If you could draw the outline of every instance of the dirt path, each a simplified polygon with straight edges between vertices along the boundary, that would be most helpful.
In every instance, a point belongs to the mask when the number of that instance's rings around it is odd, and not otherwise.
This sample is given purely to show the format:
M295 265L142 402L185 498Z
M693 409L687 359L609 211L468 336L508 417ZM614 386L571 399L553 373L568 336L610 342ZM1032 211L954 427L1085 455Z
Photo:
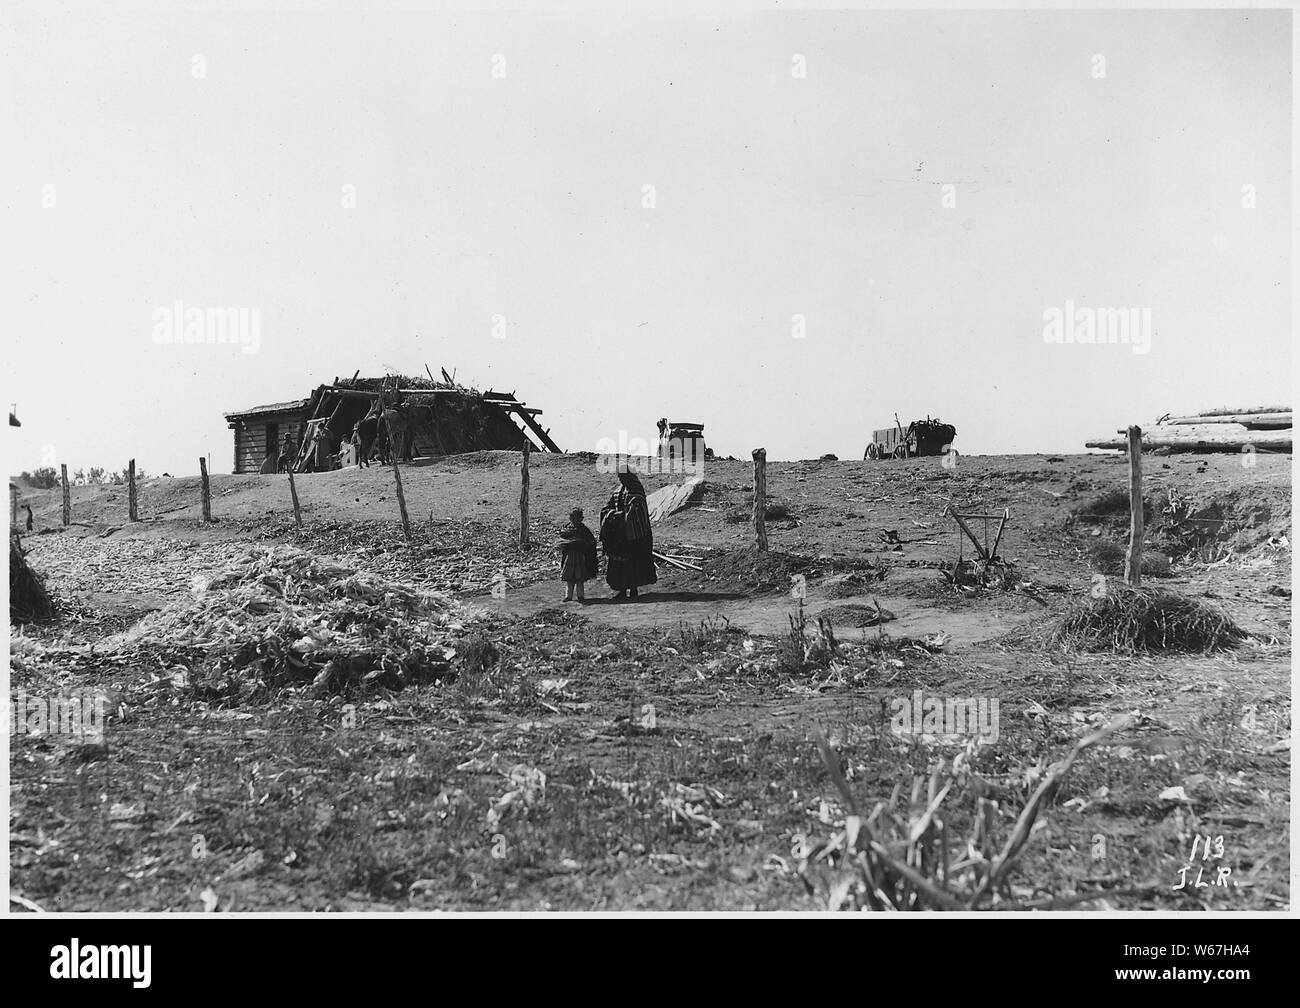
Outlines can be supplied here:
M498 614L529 615L558 608L570 609L597 623L624 629L676 629L682 625L693 627L710 620L723 620L754 635L779 636L789 631L789 616L796 611L797 601L788 594L752 596L735 592L703 590L670 573L635 600L616 601L603 581L589 582L587 603L563 603L563 586L558 582L545 582L508 590L503 598L474 598L471 603ZM999 637L1035 618L1036 604L1017 597L981 601L980 605L962 608L942 607L926 600L895 595L885 591L846 599L824 597L815 586L809 586L804 610L811 621L830 607L879 605L898 617L885 624L887 634L916 637L940 633L950 635L952 646L968 645ZM857 636L859 631L835 621L839 637Z

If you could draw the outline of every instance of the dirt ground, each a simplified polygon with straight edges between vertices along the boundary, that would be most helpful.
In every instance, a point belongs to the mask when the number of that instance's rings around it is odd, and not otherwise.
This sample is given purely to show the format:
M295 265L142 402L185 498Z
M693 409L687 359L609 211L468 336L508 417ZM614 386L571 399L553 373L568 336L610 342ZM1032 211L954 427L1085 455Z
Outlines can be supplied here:
M952 468L936 460L769 463L770 563L750 556L751 463L710 461L702 500L654 526L657 550L698 558L699 571L665 568L639 601L612 602L602 581L588 584L588 604L562 603L554 536L574 505L594 519L616 482L587 455L532 456L530 549L518 546L518 455L492 452L422 461L401 470L413 541L402 538L391 469L352 470L298 477L304 529L295 529L285 477L214 476L212 525L200 522L197 478L149 480L139 491L140 523L126 522L125 487L73 487L73 526L61 529L58 491L29 491L38 530L24 542L63 609L58 623L14 630L44 649L12 664L11 687L38 696L90 686L113 697L103 748L49 734L14 734L11 845L14 892L47 909L821 909L839 904L811 850L844 828L845 814L811 737L823 730L867 806L968 754L962 792L947 799L955 831L991 800L1004 837L1047 768L1082 734L1127 712L1133 724L1079 760L1048 810L1004 898L1040 906L1075 898L1083 908L1285 908L1289 903L1291 456L1148 456L1148 550L1169 559L1161 587L1222 607L1251 637L1227 652L1132 657L1063 651L1046 636L1064 610L1116 578L1098 548L1127 538L1126 464L1118 455L961 457ZM103 663L90 645L191 592L195 577L219 570L252 542L288 542L457 597L474 632L500 655L490 670L441 685L322 699L291 691L259 705L196 697L171 685L168 668ZM998 740L983 746L890 732L887 705L916 692L999 701ZM944 513L950 505L965 513L1010 513L998 554L1015 564L1014 588L960 592L942 574L973 551ZM1220 837L1231 885L1179 886L1197 836ZM810 640L825 615L841 650L824 664L789 658L792 619ZM521 809L484 818L510 792ZM646 477L650 491L682 477Z

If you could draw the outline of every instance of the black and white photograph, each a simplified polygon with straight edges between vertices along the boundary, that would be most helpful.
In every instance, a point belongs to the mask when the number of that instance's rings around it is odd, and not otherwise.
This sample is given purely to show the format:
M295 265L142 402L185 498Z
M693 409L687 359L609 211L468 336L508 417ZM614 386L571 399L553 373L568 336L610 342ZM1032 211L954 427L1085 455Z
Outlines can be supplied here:
M1136 915L1286 918L1292 909L1293 10L1289 7L822 5L773 3L67 2L7 1L0 16L6 402L9 410L8 913L13 917L256 917L916 915L1124 920L1135 929L1103 964L1108 975L1152 966ZM42 977L149 979L65 927ZM1216 985L1250 977L1245 941L1214 948ZM1183 933L1235 942L1230 920Z

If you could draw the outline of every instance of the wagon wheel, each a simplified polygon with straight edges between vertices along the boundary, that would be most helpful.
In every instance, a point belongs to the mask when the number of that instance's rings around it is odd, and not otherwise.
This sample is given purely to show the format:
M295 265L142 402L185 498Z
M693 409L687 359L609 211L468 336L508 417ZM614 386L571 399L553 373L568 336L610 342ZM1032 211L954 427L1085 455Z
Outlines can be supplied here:
M906 459L908 456L908 445L904 442L895 447L893 454L893 457L897 459Z
M878 446L873 442L866 447L865 458L872 460L878 460L880 457L880 452Z

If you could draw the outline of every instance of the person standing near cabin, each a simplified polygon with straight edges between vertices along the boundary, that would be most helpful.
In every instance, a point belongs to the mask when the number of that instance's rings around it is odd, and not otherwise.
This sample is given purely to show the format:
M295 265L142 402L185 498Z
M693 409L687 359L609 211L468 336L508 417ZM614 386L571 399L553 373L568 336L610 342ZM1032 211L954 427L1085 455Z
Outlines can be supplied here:
M296 460L298 453L297 445L291 433L286 433L283 438L281 450L277 462L277 472L287 472Z
M380 410L379 402L376 398L365 416L355 426L354 441L357 446L358 465L368 467L375 449L378 435Z
M31 506L28 502L24 507L26 511L25 527L27 532L33 532L34 520Z
M644 487L634 472L618 471L620 487L614 492L601 512L601 544L608 558L607 582L615 591L614 599L638 598L638 588L658 582L653 559L653 541Z
M355 424L347 438L341 441L338 458L340 469L357 465L358 445L359 440Z

